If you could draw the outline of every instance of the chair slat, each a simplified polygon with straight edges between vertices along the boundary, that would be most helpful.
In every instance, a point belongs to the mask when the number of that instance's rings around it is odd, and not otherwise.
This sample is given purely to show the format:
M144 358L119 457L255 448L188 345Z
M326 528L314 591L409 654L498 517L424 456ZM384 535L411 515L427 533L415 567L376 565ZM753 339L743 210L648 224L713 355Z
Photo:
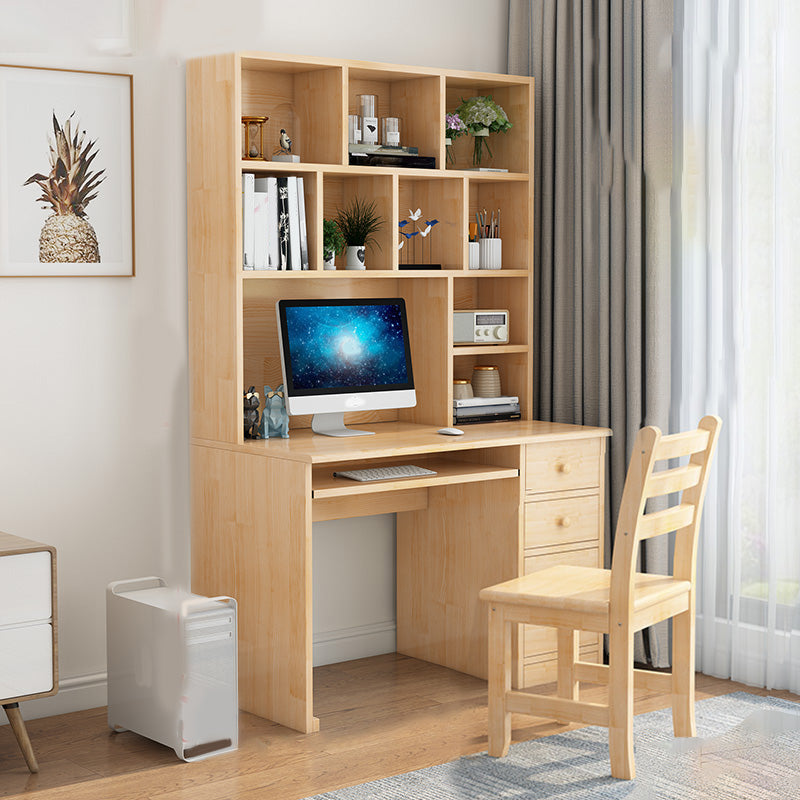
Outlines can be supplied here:
M689 525L694 520L695 506L687 503L683 503L670 508L647 514L642 518L639 524L640 538L646 539L674 531Z
M516 691L508 691L505 696L505 704L507 712L522 713L545 718L564 719L580 722L590 725L597 725L608 727L609 721L609 706L600 704L578 701L547 695L542 695Z
M653 473L649 477L646 484L644 494L647 498L660 496L684 490L696 485L700 480L702 471L701 466L690 463L685 466Z
M663 460L681 457L704 451L708 445L709 431L701 429L678 433L666 436L662 436L655 450L655 460Z

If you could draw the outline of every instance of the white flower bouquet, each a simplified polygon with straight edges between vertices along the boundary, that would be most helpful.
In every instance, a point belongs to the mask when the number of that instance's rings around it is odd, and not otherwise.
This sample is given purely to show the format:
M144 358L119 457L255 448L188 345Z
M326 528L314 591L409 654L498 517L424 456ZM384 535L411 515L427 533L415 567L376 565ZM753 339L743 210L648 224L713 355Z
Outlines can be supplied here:
M496 103L491 96L476 96L463 100L455 112L475 139L473 154L473 164L477 166L481 163L484 144L490 156L493 156L487 140L490 133L507 131L513 126L503 108Z

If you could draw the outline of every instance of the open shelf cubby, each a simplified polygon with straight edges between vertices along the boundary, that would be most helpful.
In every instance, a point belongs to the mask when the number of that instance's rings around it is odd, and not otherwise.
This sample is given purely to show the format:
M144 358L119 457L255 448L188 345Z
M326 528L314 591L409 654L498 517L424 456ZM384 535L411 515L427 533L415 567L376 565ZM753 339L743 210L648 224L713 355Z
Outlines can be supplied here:
M377 118L395 117L400 119L400 145L417 147L419 155L436 157L436 167L440 166L443 144L443 131L440 123L441 81L438 75L418 73L410 70L375 67L351 67L348 71L348 114L360 114L359 95L374 95L377 99Z
M511 173L527 174L532 172L533 158L533 105L530 99L531 82L515 76L482 76L471 74L467 75L447 75L446 80L446 113L453 113L464 100L478 96L489 96L504 109L512 125L508 131L491 133L488 139L488 145L492 155L485 148L480 167L493 169L504 169ZM470 135L462 135L451 144L454 161L447 164L447 169L464 170L474 169L473 156L474 138Z
M399 180L399 219L395 224L399 241L403 246L398 252L398 265L400 269L408 268L412 265L438 264L444 270L463 270L465 245L467 234L464 224L464 181L458 178L448 179L426 177L415 175L411 177L401 176ZM420 215L417 220L411 219L418 211ZM406 223L403 227L399 227L400 222Z

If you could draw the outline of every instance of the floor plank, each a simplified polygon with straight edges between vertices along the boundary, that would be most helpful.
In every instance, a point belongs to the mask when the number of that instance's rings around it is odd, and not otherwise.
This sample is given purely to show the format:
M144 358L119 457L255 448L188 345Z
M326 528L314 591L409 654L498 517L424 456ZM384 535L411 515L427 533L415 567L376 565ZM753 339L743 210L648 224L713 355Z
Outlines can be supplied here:
M130 732L115 734L108 730L104 707L26 723L41 767L38 775L29 775L8 725L0 728L0 796L22 795L29 800L222 800L291 800L451 760L486 749L486 682L398 654L389 655L315 668L315 712L321 720L321 732L306 736L246 713L240 715L240 750L191 764L180 762L171 750ZM697 675L697 699L743 690L798 701L798 697L787 692L766 692L723 680ZM549 735L568 729L551 721L513 716L513 741ZM637 691L636 714L669 706L667 696ZM581 693L586 700L604 701L605 688L587 686Z

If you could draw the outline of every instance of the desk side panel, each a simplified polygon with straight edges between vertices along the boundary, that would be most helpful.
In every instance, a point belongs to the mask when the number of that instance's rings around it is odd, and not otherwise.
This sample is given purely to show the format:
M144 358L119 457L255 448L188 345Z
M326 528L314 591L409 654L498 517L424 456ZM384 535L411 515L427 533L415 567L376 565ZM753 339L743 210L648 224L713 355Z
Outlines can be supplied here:
M195 445L192 449L192 590L203 595L231 595L238 602L239 678L240 708L303 732L315 731L319 724L313 716L312 667L311 536L311 465L272 459Z
M519 478L430 489L427 510L397 514L397 651L482 678L487 676L487 630L486 607L478 598L479 589L518 576L522 522Z

